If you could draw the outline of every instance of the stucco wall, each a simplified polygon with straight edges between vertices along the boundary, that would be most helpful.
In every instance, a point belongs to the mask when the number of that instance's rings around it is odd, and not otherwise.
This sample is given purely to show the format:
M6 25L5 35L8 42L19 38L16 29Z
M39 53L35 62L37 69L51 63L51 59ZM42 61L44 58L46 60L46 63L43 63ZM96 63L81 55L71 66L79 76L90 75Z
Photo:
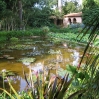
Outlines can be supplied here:
M70 25L69 18L71 21L72 24L74 19L75 18L76 19L76 23L82 23L82 17L65 17L63 19L63 26L66 27L69 25Z

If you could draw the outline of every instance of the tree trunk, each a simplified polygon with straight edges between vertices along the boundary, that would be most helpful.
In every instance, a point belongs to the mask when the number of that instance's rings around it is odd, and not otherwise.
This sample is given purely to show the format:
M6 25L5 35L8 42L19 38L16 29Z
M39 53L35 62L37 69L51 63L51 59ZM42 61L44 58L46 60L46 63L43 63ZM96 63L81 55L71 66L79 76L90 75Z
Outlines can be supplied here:
M0 23L0 31L1 29L1 21Z
M23 27L22 24L22 1L20 0L18 0L19 13L19 27L21 31Z
M58 0L58 6L57 4L59 12L61 13L62 9L62 0Z

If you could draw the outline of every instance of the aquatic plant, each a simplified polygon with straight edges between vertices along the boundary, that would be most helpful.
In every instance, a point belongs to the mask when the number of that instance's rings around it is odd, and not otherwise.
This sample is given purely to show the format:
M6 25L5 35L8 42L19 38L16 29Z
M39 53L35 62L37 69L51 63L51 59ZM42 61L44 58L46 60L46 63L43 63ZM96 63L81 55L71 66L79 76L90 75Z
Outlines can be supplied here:
M23 50L32 49L32 47L33 46L29 45L18 44L14 45L8 46L8 49L14 50L13 49L19 50Z
M48 51L48 54L61 54L61 51L59 50L53 51L55 50L51 49Z
M10 41L14 43L19 41L19 39L15 37L11 37L13 38L10 38Z
M33 73L30 67L29 78L26 76L25 71L24 72L25 77L28 87L27 86L27 91L21 92L19 92L19 93L15 91L15 90L11 84L8 78L7 79L12 93L7 92L5 89L0 88L0 90L4 91L2 92L6 94L3 95L3 93L0 97L8 98L13 99L26 99L27 96L27 99L39 99L37 98L45 99L49 99L47 98L52 99L60 99L61 96L61 99L63 98L64 94L68 88L68 85L69 87L71 80L72 82L72 79L68 81L68 75L65 75L63 79L61 79L56 76L54 76L50 78L49 75L50 71L48 74L45 81L44 76L45 78L44 73L43 71L43 74L38 74L38 72L33 71ZM4 73L7 71L3 70L3 74ZM35 78L32 77L36 76L35 77Z
M21 62L24 64L28 63L26 64L33 63L35 60L35 58L30 58L24 57L26 58L21 58L18 60L16 61Z
M48 35L55 44L58 43L68 40L72 42L78 42L78 38L77 37L78 33L73 33L75 32L70 33L72 32L66 33L56 33L50 32ZM82 43L87 43L89 34L86 34L85 38L84 36L83 39L80 40L79 43L81 42ZM80 38L82 35L81 33Z
M0 76L2 79L3 81L3 78L5 82L7 79L8 76L11 81L13 81L12 77L17 76L17 73L14 72L9 70L3 69L4 70L0 71ZM10 79L10 78L11 78L12 79Z
M33 82L32 74L32 70L30 68L30 72L29 75L30 73L29 77L30 79L29 81L25 75L26 79L29 89L32 89L30 90L31 92L31 96L35 99L39 98L44 99L63 99L64 96L66 92L67 89L68 91L68 87L73 79L68 80L68 76L70 75L66 75L62 78L64 79L62 79L57 76L52 76L51 78L49 77L50 71L48 74L46 78L45 79L44 72L42 77L36 73L36 82L37 83Z

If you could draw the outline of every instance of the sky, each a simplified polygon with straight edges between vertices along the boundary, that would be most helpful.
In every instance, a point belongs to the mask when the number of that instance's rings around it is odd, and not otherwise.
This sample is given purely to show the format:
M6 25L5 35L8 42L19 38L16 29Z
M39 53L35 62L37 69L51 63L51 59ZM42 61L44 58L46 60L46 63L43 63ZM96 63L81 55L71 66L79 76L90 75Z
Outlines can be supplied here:
M79 4L82 4L82 0L79 0Z
M82 0L75 0L81 5L82 4ZM66 1L74 1L72 0L63 0Z

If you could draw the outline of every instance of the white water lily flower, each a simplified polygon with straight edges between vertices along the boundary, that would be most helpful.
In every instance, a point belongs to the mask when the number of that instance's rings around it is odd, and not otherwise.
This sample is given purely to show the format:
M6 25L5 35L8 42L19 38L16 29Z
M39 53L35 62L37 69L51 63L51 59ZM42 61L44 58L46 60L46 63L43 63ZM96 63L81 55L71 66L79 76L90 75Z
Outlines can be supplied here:
M3 69L2 72L6 72L6 69Z
M23 64L27 66L30 65L30 62L23 62Z

